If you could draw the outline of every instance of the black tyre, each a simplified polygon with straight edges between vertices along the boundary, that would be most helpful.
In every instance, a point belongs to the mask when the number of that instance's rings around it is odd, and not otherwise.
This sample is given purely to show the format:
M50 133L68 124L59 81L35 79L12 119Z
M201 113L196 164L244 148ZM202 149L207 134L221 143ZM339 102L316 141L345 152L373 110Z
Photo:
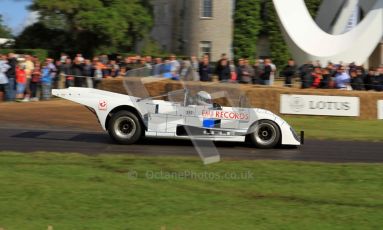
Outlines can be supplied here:
M274 148L279 142L281 137L281 133L279 129L278 125L271 121L267 120L263 120L258 122L249 130L252 132L248 136L250 140L255 146L259 148L266 149Z
M111 119L109 120L108 127L108 131L111 138L120 144L127 144L125 145L133 144L138 141L141 137L143 132L141 124L139 120L135 114L128 111L121 111L112 115Z

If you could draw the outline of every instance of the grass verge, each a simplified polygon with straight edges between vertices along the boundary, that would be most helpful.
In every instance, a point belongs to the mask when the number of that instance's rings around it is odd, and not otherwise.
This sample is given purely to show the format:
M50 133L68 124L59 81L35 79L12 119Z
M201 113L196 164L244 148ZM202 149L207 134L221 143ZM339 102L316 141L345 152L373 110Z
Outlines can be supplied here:
M356 120L355 118L333 117L304 116L303 116L282 116L296 131L304 130L306 138L311 139L319 139L342 140L376 141L383 141L383 121L379 120Z
M268 161L228 161L204 167L197 158L157 158L110 155L92 157L75 154L40 153L30 154L7 153L3 151L0 155L0 227L6 230L15 229L43 230L50 224L55 229L217 229L346 229L352 227L360 229L379 229L383 224L383 164L333 164Z

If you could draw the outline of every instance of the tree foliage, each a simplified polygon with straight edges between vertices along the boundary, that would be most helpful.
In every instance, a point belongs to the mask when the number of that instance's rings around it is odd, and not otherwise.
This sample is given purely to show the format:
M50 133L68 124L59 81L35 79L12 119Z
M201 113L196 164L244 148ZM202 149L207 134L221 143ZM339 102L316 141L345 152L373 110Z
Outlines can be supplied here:
M69 33L61 29L53 29L47 28L42 22L38 22L34 24L25 28L23 32L17 37L15 47L18 48L37 48L49 50L55 50L59 52L66 52L70 53L72 48L75 44L75 42L72 38Z
M323 0L305 0L306 5L309 11L311 16L312 16L314 19L316 15Z
M256 53L256 44L258 35L261 28L261 23L260 12L261 8L260 4L260 0L236 0L236 8L234 16L234 41L233 43L235 55L236 58L243 57L249 57L253 58Z
M10 38L12 37L11 30L7 27L4 25L3 26L3 22L2 15L0 15L0 38Z
M152 25L152 18L148 8L145 7L146 0L34 0L30 10L38 11L40 16L38 24L28 28L19 36L17 43L19 45L34 45L33 48L49 48L54 49L59 46L58 42L52 40L51 34L57 35L60 40L64 40L63 46L63 50L70 49L90 55L97 53L109 53L133 50L136 43L147 34ZM44 35L37 35L34 42L28 41L28 34L35 30L42 31ZM45 35L45 40L49 39L48 42L43 41Z

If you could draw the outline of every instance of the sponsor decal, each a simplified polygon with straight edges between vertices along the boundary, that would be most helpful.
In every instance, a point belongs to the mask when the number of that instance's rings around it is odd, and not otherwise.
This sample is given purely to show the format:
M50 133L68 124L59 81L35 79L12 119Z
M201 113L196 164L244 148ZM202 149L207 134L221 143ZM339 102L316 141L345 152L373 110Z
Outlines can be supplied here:
M103 100L100 100L98 105L98 109L102 111L106 111L107 109L107 101L102 99Z
M239 112L230 111L214 110L203 110L202 113L202 117L207 118L221 119L230 120L249 120L250 116L249 113Z
M304 107L304 102L303 98L295 96L295 97L292 98L290 103L289 104L292 110L297 111L295 112L300 112Z
M193 116L194 115L194 111L192 110L186 110L185 113L186 116Z
M280 112L283 114L291 114L314 115L341 116L359 116L359 112L360 101L358 97L352 97L330 96L306 95L284 95L282 94L280 99Z
M220 128L221 124L221 120L217 119L216 119L207 118L203 120L203 125L201 125L205 128Z

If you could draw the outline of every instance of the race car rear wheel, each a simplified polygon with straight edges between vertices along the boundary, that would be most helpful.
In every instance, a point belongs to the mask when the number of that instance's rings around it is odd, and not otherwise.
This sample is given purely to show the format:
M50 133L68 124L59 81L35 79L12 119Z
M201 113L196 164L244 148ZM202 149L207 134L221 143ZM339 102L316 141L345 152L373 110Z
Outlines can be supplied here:
M108 129L109 135L117 142L121 144L133 144L139 140L142 135L142 129L141 124L135 114L131 112L127 111L121 111L112 115L111 119L109 120Z
M254 145L259 148L266 149L272 148L276 146L279 142L281 137L281 133L278 126L274 122L267 120L263 120L258 122L252 127L251 132L249 135L249 138Z

